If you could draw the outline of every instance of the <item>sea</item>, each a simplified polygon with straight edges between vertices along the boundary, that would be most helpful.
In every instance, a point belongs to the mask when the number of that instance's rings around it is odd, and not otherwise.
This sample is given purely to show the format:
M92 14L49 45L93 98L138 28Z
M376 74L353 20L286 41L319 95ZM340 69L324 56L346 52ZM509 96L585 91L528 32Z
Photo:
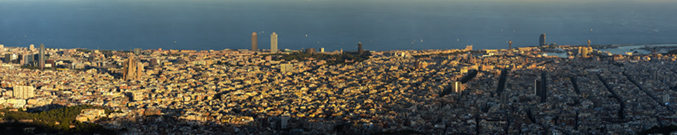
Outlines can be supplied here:
M667 0L553 0L547 1L527 0L322 0L0 0L0 43L7 47L27 47L31 44L38 45L42 42L48 48L80 48L110 50L130 50L134 48L151 49L184 49L203 50L250 49L252 32L258 32L258 49L270 49L270 34L274 32L278 34L279 49L323 48L327 51L342 50L348 51L356 50L359 41L363 44L364 49L377 51L392 50L457 49L471 45L476 49L500 49L509 47L507 41L513 41L513 47L536 46L541 34L546 32L546 42L561 45L586 45L589 38L593 44L634 44L677 43L677 7L677 1Z

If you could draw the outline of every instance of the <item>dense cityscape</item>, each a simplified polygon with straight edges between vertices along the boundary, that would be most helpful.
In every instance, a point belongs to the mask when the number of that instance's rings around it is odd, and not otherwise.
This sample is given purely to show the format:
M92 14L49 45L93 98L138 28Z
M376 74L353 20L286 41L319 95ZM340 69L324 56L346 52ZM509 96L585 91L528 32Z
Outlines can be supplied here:
M36 125L47 124L64 126L65 130L58 133L84 133L82 123L99 125L115 134L388 134L400 133L421 134L635 134L655 128L677 124L674 100L677 88L677 55L668 53L634 54L611 54L597 49L602 46L581 45L559 45L546 43L544 34L540 36L539 46L512 48L512 41L502 49L473 50L472 44L463 49L370 51L362 49L363 43L356 43L356 49L338 50L326 53L324 49L277 50L277 34L271 34L271 49L258 49L256 31L252 36L252 49L227 50L189 50L137 49L126 51L45 48L50 44L24 47L7 47L0 45L0 51L4 57L0 69L1 89L2 123L17 123L22 125L10 130L22 133L39 133ZM58 108L88 105L78 108L68 125L63 122L16 116L21 112L43 112ZM568 56L546 56L546 52L564 53Z

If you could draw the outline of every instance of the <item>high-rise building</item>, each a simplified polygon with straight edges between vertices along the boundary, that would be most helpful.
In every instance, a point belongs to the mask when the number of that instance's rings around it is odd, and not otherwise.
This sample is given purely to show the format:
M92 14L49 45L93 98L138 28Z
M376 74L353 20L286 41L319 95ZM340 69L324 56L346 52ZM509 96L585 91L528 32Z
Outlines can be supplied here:
M591 47L584 47L580 46L578 51L581 56L582 57L584 58L588 58L590 53L593 51Z
M24 55L23 60L24 58L24 65L32 65L34 61L34 55L30 54L28 55Z
M324 48L320 48L320 52L325 52L325 49Z
M258 51L257 44L258 43L257 34L256 32L253 32L251 36L251 41L252 39L251 44L251 51Z
M589 38L587 42L588 43L588 47L591 47L591 42Z
M358 54L363 54L363 52L362 43L360 42L358 42Z
M541 86L543 85L540 79L535 79L534 82L534 93L535 95L540 97L541 95L541 90L542 92L541 88L542 88Z
M276 53L278 50L278 36L274 31L271 35L271 53Z
M21 65L24 65L25 63L24 59L25 55L23 54L19 54L18 56L17 54L16 63L17 63Z
M285 112L285 114L284 112L280 118L280 128L283 129L287 129L288 127L289 120L291 119L290 115L291 116L288 112Z
M467 45L465 49L467 51L472 51L473 49L473 45Z
M539 46L542 46L547 45L546 40L546 34L544 33L540 35L539 42Z
M29 50L34 50L35 48L34 49L34 44L30 44L29 46Z
M459 93L460 93L465 90L463 89L465 88L462 82L458 81L456 81L452 83L452 92Z
M501 92L503 93L498 93L500 94L500 98L501 104L505 105L508 104L510 96L509 94L511 93L507 92Z
M3 60L4 63L12 63L11 59L12 61L11 57L12 59L12 54L5 54L5 56Z
M45 63L45 49L44 44L41 43L39 50L39 61L38 61L40 69L44 69Z
M123 79L126 80L136 80L140 79L140 78L143 73L144 67L143 69L143 64L130 53L128 56L128 58L123 64Z
M31 86L14 86L13 89L13 95L15 98L24 99L28 99L32 97L34 97L35 93L35 88Z
M508 51L509 50L513 49L512 48L512 41L508 41L509 45Z
M537 97L538 95L541 99L541 103L543 103L547 101L547 92L546 87L547 89L546 78L546 73L542 71L540 79L536 79L534 82L534 90Z
M581 56L584 58L587 58L588 54L588 52L587 47L580 47L582 48L582 52Z

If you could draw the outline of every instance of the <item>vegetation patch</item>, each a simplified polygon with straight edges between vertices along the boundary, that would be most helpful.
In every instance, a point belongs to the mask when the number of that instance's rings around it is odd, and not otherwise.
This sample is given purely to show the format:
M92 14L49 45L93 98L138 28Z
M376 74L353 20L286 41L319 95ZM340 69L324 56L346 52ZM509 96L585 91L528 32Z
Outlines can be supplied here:
M94 123L82 123L76 120L76 116L80 114L83 109L104 109L106 114L110 114L114 111L100 106L84 105L76 106L64 107L47 111L32 113L26 112L22 110L12 111L8 108L0 109L0 113L5 114L0 117L5 122L0 124L0 128L0 132L10 134L33 134L46 133L51 134L53 133L62 134L115 134L115 131L106 129L102 126Z

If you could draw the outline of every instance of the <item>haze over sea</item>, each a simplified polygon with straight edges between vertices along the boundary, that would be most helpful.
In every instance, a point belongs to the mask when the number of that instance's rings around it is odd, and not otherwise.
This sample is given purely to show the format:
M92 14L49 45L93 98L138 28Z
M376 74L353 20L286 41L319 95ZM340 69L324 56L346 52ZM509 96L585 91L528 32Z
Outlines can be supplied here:
M473 44L475 49L507 48L507 41L512 40L515 47L536 45L540 34L547 33L547 42L561 45L586 44L588 39L597 44L677 43L677 1L649 1L605 0L587 2L583 0L554 0L548 1L526 0L507 1L493 0L421 0L287 0L139 0L0 0L0 44L23 47L43 43L49 48L80 48L116 50L128 50L133 48L154 49L158 48L171 49L219 50L227 48L234 49L250 49L251 32L259 32L259 49L270 49L270 34L275 31L279 36L279 49L323 48L329 51L341 49L355 51L357 42L362 42L366 50L451 49Z

